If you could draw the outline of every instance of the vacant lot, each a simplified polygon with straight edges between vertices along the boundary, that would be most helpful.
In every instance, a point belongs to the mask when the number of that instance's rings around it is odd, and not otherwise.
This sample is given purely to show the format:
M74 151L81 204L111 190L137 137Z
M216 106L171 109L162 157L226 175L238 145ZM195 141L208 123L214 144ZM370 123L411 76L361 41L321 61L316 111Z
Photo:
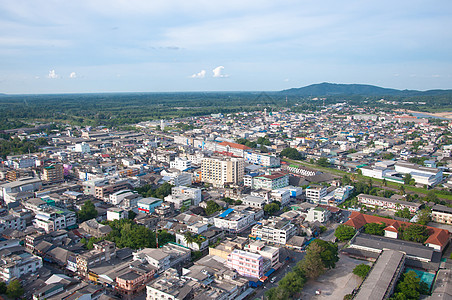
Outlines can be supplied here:
M345 295L352 292L354 288L358 287L361 282L360 278L352 273L355 266L364 262L364 261L353 259L345 255L341 255L335 269L329 270L323 275L316 280L307 282L302 292L301 299L305 300L312 299L329 299L342 300ZM315 290L321 290L321 295L315 295Z

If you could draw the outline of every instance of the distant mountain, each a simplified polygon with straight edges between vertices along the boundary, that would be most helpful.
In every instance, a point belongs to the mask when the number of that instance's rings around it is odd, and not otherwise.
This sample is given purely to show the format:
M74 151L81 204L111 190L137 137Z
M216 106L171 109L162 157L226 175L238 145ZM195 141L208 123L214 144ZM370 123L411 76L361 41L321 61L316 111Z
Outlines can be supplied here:
M321 96L344 95L380 96L419 96L451 94L452 90L431 90L427 91L405 90L400 90L380 87L371 85L359 84L341 84L327 83L314 84L304 87L284 90L280 92L288 95L307 96L314 96L316 97Z

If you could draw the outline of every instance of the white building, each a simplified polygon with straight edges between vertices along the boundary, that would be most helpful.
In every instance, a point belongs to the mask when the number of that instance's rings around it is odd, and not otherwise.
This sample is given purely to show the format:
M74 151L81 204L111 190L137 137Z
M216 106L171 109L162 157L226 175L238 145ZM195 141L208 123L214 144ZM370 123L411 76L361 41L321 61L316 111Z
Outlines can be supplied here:
M392 170L385 167L378 166L370 167L365 166L360 168L361 171L363 176L371 177L374 178L379 179L383 179L386 174Z
M279 217L274 217L267 220L264 220L253 226L251 234L255 239L283 245L285 245L292 236L296 235L297 229L295 225L291 223L291 221L287 219Z
M189 186L192 184L193 176L192 174L187 172L183 172L177 169L171 168L170 169L161 171L160 175L164 176L163 180L164 180L171 184L171 185L178 186Z
M281 165L280 160L280 158L273 155L261 153L258 153L249 151L244 153L244 158L247 163L255 164L260 165L266 167L278 167Z
M120 191L110 194L109 197L110 203L114 205L120 205L123 200L127 197L135 195L138 195L138 192L130 190L120 190Z
M306 198L309 202L314 203L320 203L321 199L327 195L327 188L324 186L316 185L312 185L308 187L307 187L305 191L306 193Z
M179 169L177 170L184 171L188 169L191 168L192 164L192 161L185 158L176 157L175 160L170 162L170 168Z
M270 202L266 199L262 197L250 195L248 195L242 199L242 204L251 207L259 208L263 209L264 206Z
M40 228L44 229L48 233L54 231L61 230L59 229L73 228L77 223L77 219L76 214L72 211L60 209L47 208L46 210L40 211L36 214L34 221L33 219L33 224L35 228Z
M255 177L254 176L254 180L253 184L255 189L259 189L260 188L272 190L287 187L289 184L289 178L288 174L281 172L272 172L272 173Z
M283 207L287 206L290 202L290 194L289 190L285 189L281 188L283 189L276 189L271 191L271 198L273 201L277 201L280 202L282 207Z
M414 179L416 183L425 185L430 186L434 186L441 182L443 178L443 171L440 169L420 166L411 163L403 162L398 161L395 165L395 171L404 174L411 174L412 178Z
M317 221L323 223L329 220L330 216L331 216L331 212L325 208L319 207L314 207L316 208L311 208L308 212L307 216L305 220L309 222L313 222Z
M32 193L38 190L42 187L42 183L41 179L37 178L29 177L24 177L17 180L13 182L7 183L0 185L0 197L3 198L4 202L7 204L11 202L14 202L16 198L16 194L21 193Z
M8 282L14 279L17 279L24 275L34 273L43 266L41 258L24 251L24 252L20 254L12 253L3 255L0 261L0 276L3 281Z
M83 143L76 144L74 147L74 152L83 153L90 153L90 147L88 143L82 142Z
M216 217L214 217L214 226L223 229L232 233L236 233L241 232L253 225L258 221L262 219L265 212L261 209L244 206L235 206L228 209Z
M359 202L368 206L376 207L380 207L392 210L401 210L407 207L411 213L414 213L419 210L419 209L422 204L418 203L398 200L370 195L365 194L361 194L357 196L358 202Z
M107 220L110 221L118 220L123 219L127 219L128 217L128 211L120 208L114 207L107 209Z
M26 223L24 219L18 216L11 215L7 215L7 216L0 217L0 235L4 230L9 229L14 229L20 231L24 231L26 227Z
M202 194L201 189L197 188L193 188L184 186L176 186L171 189L171 194L175 196L185 196L193 200L192 205L198 206L199 204L202 200Z

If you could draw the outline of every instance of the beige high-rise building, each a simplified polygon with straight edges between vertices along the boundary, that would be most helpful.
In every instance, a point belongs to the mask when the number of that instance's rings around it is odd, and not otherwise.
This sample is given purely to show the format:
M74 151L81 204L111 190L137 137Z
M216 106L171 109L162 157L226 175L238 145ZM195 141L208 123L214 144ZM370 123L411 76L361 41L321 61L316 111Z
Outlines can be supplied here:
M61 164L53 164L51 165L43 168L42 179L42 181L49 182L60 182L64 180L64 174L63 165Z
M229 157L225 158L221 157L213 157L209 158L202 159L201 172L201 181L204 182L213 184L215 186L223 186L228 183L233 184L238 184L243 181L244 171L244 160L241 158L235 158Z

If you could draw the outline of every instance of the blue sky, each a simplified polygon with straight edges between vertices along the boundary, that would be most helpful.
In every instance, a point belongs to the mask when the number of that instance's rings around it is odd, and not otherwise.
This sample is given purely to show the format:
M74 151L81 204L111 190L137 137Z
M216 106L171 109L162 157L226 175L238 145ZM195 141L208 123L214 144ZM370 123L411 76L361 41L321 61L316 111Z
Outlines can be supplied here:
M323 82L346 83L361 83L401 89L452 89L452 0L375 1L299 0L239 0L216 1L202 0L179 1L167 0L79 0L75 1L51 0L0 0L0 93L139 92L192 91L245 91L278 90Z

